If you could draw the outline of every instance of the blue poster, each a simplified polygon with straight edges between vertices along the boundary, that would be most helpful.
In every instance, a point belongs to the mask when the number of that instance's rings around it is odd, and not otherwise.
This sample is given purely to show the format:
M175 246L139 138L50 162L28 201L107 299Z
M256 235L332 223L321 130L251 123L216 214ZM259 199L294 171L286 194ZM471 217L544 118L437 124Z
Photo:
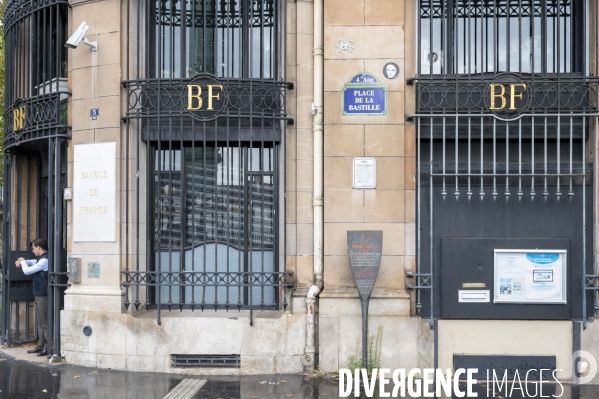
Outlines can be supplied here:
M380 83L378 79L371 73L364 72L354 75L350 81L345 84L343 88L342 107L342 116L387 116L387 86Z

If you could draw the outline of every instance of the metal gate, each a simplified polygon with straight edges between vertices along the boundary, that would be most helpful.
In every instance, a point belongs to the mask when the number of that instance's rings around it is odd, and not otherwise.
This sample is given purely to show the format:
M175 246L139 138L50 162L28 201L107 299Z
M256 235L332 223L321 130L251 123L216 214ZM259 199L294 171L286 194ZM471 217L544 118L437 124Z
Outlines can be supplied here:
M25 276L20 268L15 267L17 257L34 258L29 244L36 238L47 238L49 246L48 354L60 356L60 311L66 286L66 213L63 200L63 190L66 185L67 155L67 143L70 136L67 101L70 94L67 87L67 60L65 47L68 1L56 0L40 2L20 0L5 1L4 27L6 60L5 70L4 157L4 207L2 277L3 281L2 342L10 345L37 340L33 317L33 302L31 276Z
M457 305L457 288L465 284L463 262L470 270L483 269L493 248L569 248L568 307L559 309L550 307L534 317L542 319L585 320L593 314L592 300L598 284L592 240L597 238L593 207L596 202L597 174L593 173L598 147L599 61L599 1L498 0L485 2L470 0L420 0L419 5L418 76L407 81L416 87L416 114L408 116L416 124L418 141L417 166L417 271L407 275L415 278L408 288L417 289L417 312L430 320L431 329L438 318L531 318L530 312L509 308L517 305L490 306L488 311L466 316ZM469 253L473 261L455 255ZM594 310L598 310L596 293Z
M48 331L48 342L49 354L60 356L60 311L63 307L64 290L66 289L66 217L63 207L63 191L66 186L66 139L52 138L40 140L49 147L47 153L41 144L25 144L5 153L5 206L3 276L3 297L2 322L3 326L2 341L9 345L36 341L38 337L33 315L32 276L25 276L21 269L15 266L16 259L21 256L30 259L36 258L31 251L31 242L38 238L47 238L49 250Z

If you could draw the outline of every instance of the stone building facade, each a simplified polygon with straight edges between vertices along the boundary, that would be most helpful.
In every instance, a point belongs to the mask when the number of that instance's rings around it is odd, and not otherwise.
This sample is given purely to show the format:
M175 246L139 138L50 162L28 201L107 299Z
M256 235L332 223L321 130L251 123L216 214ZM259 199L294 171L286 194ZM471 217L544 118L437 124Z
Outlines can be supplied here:
M51 249L50 303L52 354L75 364L104 368L199 374L259 374L340 369L355 354L362 335L362 311L348 256L348 231L383 231L380 267L369 305L369 330L374 335L382 325L381 368L457 367L455 355L468 355L488 366L493 355L548 356L564 381L572 378L572 352L581 349L599 356L593 320L597 233L595 168L597 133L597 2L496 1L440 0L158 0L150 2L103 0L21 2L6 2L7 70L5 180L4 263L4 310L4 343L28 342L35 336L27 280L9 266L13 257L27 252L30 239L47 235ZM501 250L523 263L521 254L559 254L550 269L556 284L502 273ZM509 293L549 290L553 294L509 299L502 278L510 278ZM63 46L84 22L85 41L68 50ZM41 39L35 42L24 33L36 31ZM374 167L358 169L360 160Z

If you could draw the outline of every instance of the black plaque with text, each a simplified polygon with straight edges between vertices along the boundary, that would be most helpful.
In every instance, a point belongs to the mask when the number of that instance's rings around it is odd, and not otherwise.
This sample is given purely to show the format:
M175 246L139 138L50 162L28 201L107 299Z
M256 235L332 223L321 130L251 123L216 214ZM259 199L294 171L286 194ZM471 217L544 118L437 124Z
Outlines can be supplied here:
M367 369L368 337L368 303L379 271L382 251L382 243L383 231L348 231L347 236L348 254L351 271L361 299L362 311L362 347L363 351L362 362L362 367Z
M382 249L382 231L348 231L347 236L349 260L351 270L362 301L368 300L371 294L379 271Z

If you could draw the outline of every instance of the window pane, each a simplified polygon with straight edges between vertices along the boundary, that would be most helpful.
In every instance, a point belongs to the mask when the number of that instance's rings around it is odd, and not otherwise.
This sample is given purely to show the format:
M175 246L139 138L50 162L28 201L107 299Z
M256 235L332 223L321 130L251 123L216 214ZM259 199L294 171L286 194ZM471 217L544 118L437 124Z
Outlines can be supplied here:
M226 78L260 78L269 79L274 77L276 40L275 17L275 0L194 0L187 2L176 0L157 0L155 9L154 60L155 76L167 79L184 78L192 77L200 73L209 73Z
M421 74L439 73L476 74L491 72L554 73L571 73L572 49L571 43L572 31L572 9L570 0L560 0L550 4L539 0L522 0L517 2L505 0L482 2L471 0L455 0L455 6L449 7L449 0L423 0L421 4L421 33L420 52Z
M271 273L275 271L274 251L275 221L274 149L265 147L230 147L188 142L182 151L178 150L156 152L156 208L155 215L158 244L156 259L157 269L163 272L181 271L207 273L219 273L218 286L196 287L162 287L159 292L161 303L203 303L213 303L237 305L259 304L272 305L275 301L275 287L261 287L254 282L251 288L238 278L227 287L223 282L228 273L250 272L255 273Z

